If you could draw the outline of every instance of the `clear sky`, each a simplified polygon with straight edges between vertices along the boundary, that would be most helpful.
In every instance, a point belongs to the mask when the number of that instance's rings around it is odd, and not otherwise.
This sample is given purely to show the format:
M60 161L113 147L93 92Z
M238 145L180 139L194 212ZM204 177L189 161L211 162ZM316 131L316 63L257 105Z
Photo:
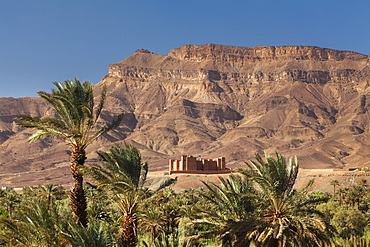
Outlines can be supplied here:
M98 83L107 73L108 64L119 62L134 53L136 49L144 48L156 53L165 55L168 51L186 44L203 44L210 43L251 47L259 45L311 45L342 50L350 50L370 55L370 0L209 0L59 0L0 0L0 97L12 97L37 96L36 91L51 91L53 81L77 78L90 81L94 84Z

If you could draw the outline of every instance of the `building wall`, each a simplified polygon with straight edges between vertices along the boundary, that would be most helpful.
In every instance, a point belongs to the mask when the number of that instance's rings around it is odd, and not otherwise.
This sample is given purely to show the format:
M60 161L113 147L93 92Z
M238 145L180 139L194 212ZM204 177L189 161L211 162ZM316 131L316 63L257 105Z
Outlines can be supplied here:
M208 159L209 160L203 160L203 170L208 171L217 171L218 169L217 165L217 161L212 160Z
M198 170L197 162L196 158L191 156L187 156L187 160L186 158L187 164L187 169L185 170Z
M180 171L178 172L185 171L224 171L226 170L226 166L225 157L221 157L213 159L202 159L191 156L182 155L180 159L181 160L174 160L170 159L169 162L169 171Z

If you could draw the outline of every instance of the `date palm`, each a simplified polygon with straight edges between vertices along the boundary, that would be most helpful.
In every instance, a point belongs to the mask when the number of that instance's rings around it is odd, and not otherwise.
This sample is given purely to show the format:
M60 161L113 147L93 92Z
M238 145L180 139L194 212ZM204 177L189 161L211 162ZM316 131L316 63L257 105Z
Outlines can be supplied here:
M159 233L164 231L165 221L164 215L163 213L162 206L154 205L150 205L150 207L144 208L146 209L142 211L142 214L140 220L140 225L142 229L146 232L150 232L152 242L154 243L155 240L158 234Z
M298 173L299 166L297 158L291 159L287 163L284 157L280 154L276 152L276 159L266 154L266 161L264 161L260 155L256 154L256 161L251 161L247 164L250 169L239 169L239 171L253 181L260 198L261 205L259 214L255 221L255 226L252 231L246 232L245 237L252 240L257 247L272 246L270 247L311 246L324 246L330 243L327 233L327 228L325 224L313 207L310 207L310 201L304 201L302 194L293 189Z
M161 233L159 238L155 239L150 245L144 241L143 242L143 246L146 247L152 246L155 247L195 247L202 246L204 245L196 244L192 244L191 241L187 240L182 240L180 239L178 231L174 232L165 234L164 232Z
M203 182L207 189L203 194L205 201L201 202L198 210L200 214L201 218L194 221L195 224L206 225L211 229L194 237L192 237L193 240L202 239L217 238L221 240L223 247L240 246L249 246L251 239L245 237L245 234L253 230L256 222L255 212L257 204L255 200L254 191L249 180L237 175L232 174L226 179L219 177L221 184L221 186L211 182Z
M15 191L8 191L5 195L0 201L2 204L2 205L6 207L8 215L11 219L13 217L13 213L16 207L21 202L20 197Z
M73 223L75 222L70 222L64 226L61 232L61 236L70 244L66 246L81 247L116 247L117 245L114 236L114 230L112 225L106 222L99 220L95 220L89 223L88 227L83 227L80 225Z
M0 224L6 229L0 237L0 238L8 242L10 246L48 247L56 247L65 246L60 236L60 232L58 224L62 221L57 205L52 201L49 205L46 199L40 198L36 198L27 201L21 205L17 212L17 219L13 219L4 217L0 217Z
M330 185L334 186L333 187L333 195L335 198L336 194L336 186L339 186L339 184L338 180L334 179L330 181Z
M39 189L41 193L41 195L45 196L47 200L47 205L51 205L50 204L53 198L53 194L57 192L57 191L53 184L48 184L41 186L40 184L38 189Z
M139 151L132 145L126 145L123 149L117 145L115 145L106 152L98 152L103 164L95 164L90 167L84 167L85 172L98 181L100 187L109 189L113 191L117 201L116 201L123 214L121 222L121 230L120 245L127 247L136 246L137 242L137 216L138 204L143 195L142 189L147 177L148 167L147 163L142 163Z
M83 188L83 175L79 168L83 166L86 159L86 148L95 140L113 128L119 125L123 118L123 114L119 115L113 122L107 125L98 126L98 122L106 97L106 89L105 86L100 96L100 103L95 107L93 89L91 83L87 81L80 82L77 78L74 80L66 80L64 83L60 82L54 82L56 89L52 89L52 93L41 91L37 92L40 97L44 99L50 104L57 114L58 118L42 118L27 116L20 116L15 118L21 121L17 123L22 127L38 129L38 131L31 136L28 141L32 142L43 138L56 137L65 141L71 149L70 164L70 169L74 182L74 186L71 191L71 207L72 211L76 217L76 222L87 227L87 218L86 211L87 203Z

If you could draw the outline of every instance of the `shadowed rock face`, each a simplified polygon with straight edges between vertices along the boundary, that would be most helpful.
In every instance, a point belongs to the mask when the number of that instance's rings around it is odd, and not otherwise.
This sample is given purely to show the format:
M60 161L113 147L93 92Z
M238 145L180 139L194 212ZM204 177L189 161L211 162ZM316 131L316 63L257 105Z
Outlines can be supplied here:
M101 122L108 121L123 111L127 113L123 124L87 149L90 160L96 159L95 149L105 150L114 143L133 143L140 149L151 170L167 169L167 158L177 158L182 154L211 158L225 156L229 167L243 166L243 161L252 159L255 152L265 151L269 152L280 151L286 156L298 155L302 168L316 168L370 166L369 116L370 92L370 63L369 56L349 51L341 51L309 46L286 46L276 47L260 46L252 48L208 44L204 45L186 45L170 51L164 56L141 49L121 62L109 65L108 74L95 87L96 92L100 92L103 85L107 84L108 96ZM34 98L0 98L0 140L1 146L0 173L22 172L22 178L45 177L55 181L64 181L63 173L68 174L66 166L68 159L67 148L64 143L47 140L29 144L25 141L32 131L19 129L13 122L12 118L20 114L30 114L34 116L53 116L52 112L44 101ZM14 176L5 181L21 184Z

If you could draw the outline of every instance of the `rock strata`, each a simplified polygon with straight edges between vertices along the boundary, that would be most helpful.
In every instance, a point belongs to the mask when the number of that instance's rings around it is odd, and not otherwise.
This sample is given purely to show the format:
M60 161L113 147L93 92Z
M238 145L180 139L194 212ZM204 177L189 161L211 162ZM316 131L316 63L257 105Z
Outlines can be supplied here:
M168 159L177 157L182 154L205 157L225 156L229 167L243 166L243 161L252 159L255 152L270 152L279 151L288 156L298 155L302 168L330 168L370 166L369 116L368 112L370 89L370 63L369 56L350 51L342 51L311 46L270 46L242 47L207 44L203 45L186 45L169 51L167 55L159 55L144 49L137 50L133 55L108 67L108 74L94 87L98 93L105 83L108 89L107 103L100 122L108 121L121 112L126 112L124 123L91 147L89 151L98 149L105 150L113 143L134 143L142 152L145 160L149 162L151 170L167 169ZM15 115L28 114L39 117L54 114L41 99L23 98L0 98L0 137L1 149L0 167L4 168L0 173L19 172L29 172L32 176L57 167L64 167L68 159L65 145L56 141L46 141L30 144L25 142L31 131L19 129L12 120ZM90 151L89 160L95 160L96 154Z

